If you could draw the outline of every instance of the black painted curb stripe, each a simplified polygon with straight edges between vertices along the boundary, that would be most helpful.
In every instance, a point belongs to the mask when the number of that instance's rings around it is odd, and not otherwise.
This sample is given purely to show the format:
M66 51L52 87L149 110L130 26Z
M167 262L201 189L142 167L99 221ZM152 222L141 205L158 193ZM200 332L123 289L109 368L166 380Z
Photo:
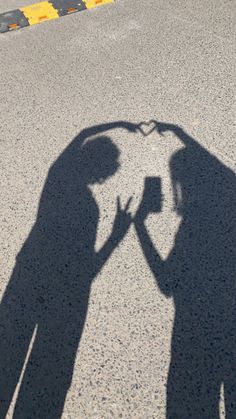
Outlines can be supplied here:
M2 33L15 29L22 27L29 26L29 22L28 21L22 12L18 9L12 11L1 14L0 15L0 33Z
M84 10L86 9L86 7L85 3L81 0L82 1L71 0L67 1L63 0L49 0L49 1L57 11L60 17L68 14Z

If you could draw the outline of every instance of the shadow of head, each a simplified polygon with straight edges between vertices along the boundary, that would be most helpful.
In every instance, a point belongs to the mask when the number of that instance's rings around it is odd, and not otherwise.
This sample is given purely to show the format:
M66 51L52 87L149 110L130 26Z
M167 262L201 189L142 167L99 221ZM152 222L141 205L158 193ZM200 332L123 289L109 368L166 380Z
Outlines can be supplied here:
M110 138L106 136L99 136L94 139L90 140L83 145L80 152L80 166L82 170L83 174L84 181L88 184L92 184L97 183L101 184L108 178L114 174L119 168L119 158L120 152L116 145L112 142Z

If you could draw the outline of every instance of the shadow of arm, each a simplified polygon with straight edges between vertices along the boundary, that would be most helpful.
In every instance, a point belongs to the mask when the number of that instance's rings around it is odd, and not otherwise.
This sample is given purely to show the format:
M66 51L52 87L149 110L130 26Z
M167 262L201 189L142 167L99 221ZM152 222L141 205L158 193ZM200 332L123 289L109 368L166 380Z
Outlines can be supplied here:
M127 130L131 132L136 132L137 128L137 126L136 125L126 121L116 121L114 122L101 124L90 127L83 130L78 134L72 142L70 146L71 147L72 146L81 147L84 143L87 138L98 135L105 132L113 129L122 128Z
M115 238L111 235L107 240L101 249L97 252L96 257L96 273L94 274L97 274L102 268L104 266L119 243Z
M142 250L145 257L148 265L152 272L157 282L159 288L164 295L171 298L172 292L171 281L171 277L168 273L168 261L163 261L157 251L150 237L143 221L136 219L135 222L135 226L136 230Z
M132 197L129 198L125 206L122 208L120 200L120 197L117 197L117 209L116 216L114 220L113 227L111 234L100 251L96 254L97 260L96 267L98 272L110 257L113 251L119 244L123 239L128 231L131 224L133 220L129 210L130 203L132 199Z
M152 121L156 123L157 130L159 134L163 136L165 132L173 132L181 141L185 146L189 147L193 147L204 150L204 148L192 137L185 132L180 126L172 124L154 121Z

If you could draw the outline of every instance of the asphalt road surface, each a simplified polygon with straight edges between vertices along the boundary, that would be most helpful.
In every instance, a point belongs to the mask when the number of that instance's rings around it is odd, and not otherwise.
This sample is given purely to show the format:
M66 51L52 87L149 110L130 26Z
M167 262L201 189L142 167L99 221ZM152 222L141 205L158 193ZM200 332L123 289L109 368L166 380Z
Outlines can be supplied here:
M129 418L146 419L236 419L236 284L235 280L236 196L235 160L236 6L234 1L119 0L114 3L15 31L0 34L0 289L2 298L0 308L0 418L31 419ZM2 12L33 3L29 1L5 0L0 6Z

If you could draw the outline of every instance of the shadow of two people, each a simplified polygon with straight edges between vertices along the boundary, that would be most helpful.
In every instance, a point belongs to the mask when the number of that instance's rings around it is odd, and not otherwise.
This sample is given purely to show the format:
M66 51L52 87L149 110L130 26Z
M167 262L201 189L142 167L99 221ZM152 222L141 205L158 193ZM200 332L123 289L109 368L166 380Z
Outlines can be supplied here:
M155 128L161 133L171 129L183 142L185 147L172 157L170 166L177 211L182 214L182 222L176 237L174 248L166 261L161 260L148 234L145 223L153 196L153 188L146 189L139 209L133 220L128 212L129 202L123 210L119 203L111 235L100 251L94 249L99 217L99 209L89 189L89 184L102 181L115 173L119 166L119 150L103 132L121 127L136 133L140 126L121 121L91 128L81 132L51 167L41 196L36 223L17 257L17 262L1 303L0 312L1 339L0 346L0 417L4 419L18 382L33 333L37 326L35 341L23 377L14 412L14 418L59 418L62 414L65 398L72 379L74 362L85 320L91 283L112 252L128 231L130 224L134 222L143 252L161 290L165 295L173 297L176 310L172 342L172 351L167 390L167 417L175 419L200 418L219 418L219 401L220 385L224 384L227 418L235 418L235 347L235 280L234 276L235 222L235 177L233 173L177 126L157 123ZM98 135L87 143L87 139Z

